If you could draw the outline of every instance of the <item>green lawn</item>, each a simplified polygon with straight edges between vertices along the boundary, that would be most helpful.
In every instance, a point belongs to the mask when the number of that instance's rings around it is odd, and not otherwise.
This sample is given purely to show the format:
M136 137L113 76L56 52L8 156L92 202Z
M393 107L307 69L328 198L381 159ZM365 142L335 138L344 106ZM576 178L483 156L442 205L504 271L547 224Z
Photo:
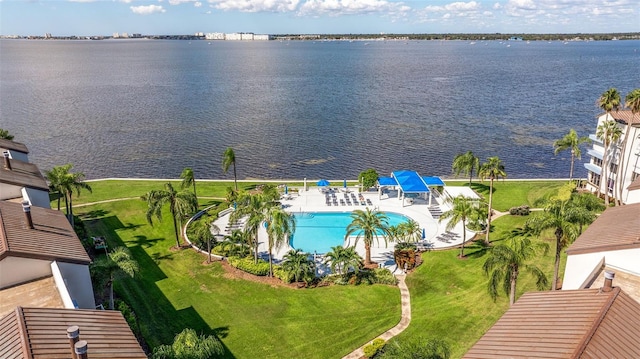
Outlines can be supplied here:
M568 181L508 181L496 180L494 183L492 208L502 212L508 211L511 207L523 205L527 205L531 207L536 207L535 201L557 191L561 186L565 185ZM474 180L471 184L471 188L488 199L490 182L488 181L481 182ZM469 186L468 179L467 182L463 181L446 181L447 185L454 186Z
M123 244L130 248L141 267L141 276L134 280L123 280L116 285L117 293L131 304L139 318L144 337L152 347L172 341L174 335L187 326L205 333L215 333L222 339L229 352L228 357L247 358L288 358L292 357L321 358L341 357L397 323L400 318L400 300L398 287L384 286L334 286L315 289L292 289L227 278L218 262L208 266L201 264L205 258L192 250L170 251L170 247L175 245L169 213L164 214L165 221L151 228L144 219L145 203L140 200L127 200L77 208L75 213L82 214L91 234L107 236L110 246Z
M151 347L170 342L175 334L187 326L204 333L215 333L221 338L228 351L228 357L247 358L261 357L274 358L339 358L398 323L400 316L399 289L387 286L337 286L298 290L227 278L219 264L203 265L204 257L191 250L170 251L175 242L169 212L165 211L164 222L149 226L144 217L146 204L137 198L148 190L162 187L163 181L100 181L90 183L94 190L92 194L85 192L74 203L88 203L116 198L136 197L126 200L78 207L73 211L84 219L91 235L105 235L110 246L123 245L129 247L141 266L141 276L133 280L122 279L116 286L117 293L131 304L138 316L142 332ZM412 321L408 329L399 336L399 340L421 336L441 338L450 343L454 358L460 357L508 308L508 299L504 294L494 303L486 292L487 279L481 271L484 250L471 244L466 261L457 259L458 249L423 254L424 264L406 278L411 292ZM529 203L559 187L563 182L500 182L496 184L495 202L508 207ZM528 217L503 216L493 222L492 241L500 240L504 233L523 223ZM233 183L205 182L197 184L200 196L223 197L226 187ZM553 269L553 250L539 262L551 280ZM518 295L535 288L534 283L525 276L519 283ZM201 199L201 204L216 202ZM250 188L253 184L241 183Z

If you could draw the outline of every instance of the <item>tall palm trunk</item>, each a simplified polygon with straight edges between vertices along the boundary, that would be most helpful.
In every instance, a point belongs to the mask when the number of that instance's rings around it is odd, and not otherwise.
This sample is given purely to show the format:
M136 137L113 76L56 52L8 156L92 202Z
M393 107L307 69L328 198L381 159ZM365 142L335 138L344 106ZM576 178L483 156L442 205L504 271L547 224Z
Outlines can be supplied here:
M365 243L365 264L368 265L372 263L371 258L371 247L370 243L366 242Z
M517 279L519 272L519 270L517 264L511 273L510 280L510 285L511 289L509 295L510 306L514 305L516 292Z
M269 277L273 277L273 268L272 253L271 249L269 249Z
M492 212L492 205L493 185L494 179L492 176L490 179L490 194L488 207L489 211L486 230L485 240L485 244L489 245L489 236L491 224Z
M177 219L173 209L172 208L171 212L173 220L174 227L175 237L177 244L177 249L180 249L181 245L180 244L179 236Z
M254 263L256 263L257 265L258 259L258 248L259 244L258 237L258 228L260 227L257 227L255 231L254 242Z
M552 287L552 291L557 289L559 270L560 261L561 247L562 230L558 229L557 228L555 232L556 238L556 251L555 256L554 271L554 275Z
M113 280L113 276L112 276L108 284L109 286L109 308L110 310L114 310L114 299Z
M72 206L72 192L69 192L69 197L68 214L68 218L72 228L74 228L74 222Z
M237 181L236 166L235 159L233 163L234 175L234 181L236 193L238 190Z
M466 218L463 218L462 222L463 226L463 238L460 255L460 258L464 258L464 251L466 239Z
M624 166L624 156L626 149L626 145L628 140L628 136L630 131L631 124L627 123L625 130L625 134L624 139L622 143L620 158L617 170L616 179L617 191L616 200L615 202L617 206L622 204L622 197L624 182L624 176L623 172Z
M571 155L570 172L570 181L572 181L573 177L574 165L575 155L575 151L572 147L571 151Z

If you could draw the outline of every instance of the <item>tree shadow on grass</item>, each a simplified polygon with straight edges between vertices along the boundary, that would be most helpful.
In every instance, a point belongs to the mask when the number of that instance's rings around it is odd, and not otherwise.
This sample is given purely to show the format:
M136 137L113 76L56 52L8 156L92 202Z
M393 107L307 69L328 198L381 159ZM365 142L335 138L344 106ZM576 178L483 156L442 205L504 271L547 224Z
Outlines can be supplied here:
M134 225L125 226L117 216L109 216L86 221L87 228L90 234L104 236L108 240L109 248L127 245L133 257L138 263L140 270L139 274L134 278L127 278L121 279L114 283L116 294L132 307L138 319L141 334L145 339L150 349L162 344L171 344L176 334L180 333L184 328L192 328L197 332L206 335L213 335L222 339L228 335L229 327L211 328L195 309L191 306L178 309L167 297L162 289L158 286L158 282L169 279L157 263L165 260L171 260L173 253L166 255L149 254L143 249L151 246L162 239L149 240L143 235L134 236L135 240L125 242L120 235L140 226ZM225 351L224 358L235 358L226 345L221 341Z
M465 257L472 258L480 258L485 256L491 248L491 245L486 244L483 239L478 239L471 242L465 248Z
M489 195L490 185L482 183L473 182L469 187L475 191L484 195ZM496 192L496 188L494 186L493 190L494 194Z
M86 220L104 217L109 214L109 211L101 209L96 209L98 210L94 210L87 212L85 212L78 216L83 220Z

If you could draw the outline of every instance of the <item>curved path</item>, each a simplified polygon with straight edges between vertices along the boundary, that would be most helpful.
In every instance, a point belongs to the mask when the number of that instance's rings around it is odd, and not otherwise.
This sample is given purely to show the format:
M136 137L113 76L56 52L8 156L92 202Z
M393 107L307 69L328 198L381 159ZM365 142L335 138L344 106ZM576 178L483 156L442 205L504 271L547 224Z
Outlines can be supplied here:
M401 333L403 331L410 325L411 317L410 294L405 282L406 274L396 275L399 281L398 286L400 290L401 298L401 320L397 325L375 338L375 339L380 338L386 341ZM366 344L355 350L341 359L358 359L364 357L364 353L363 348L370 343L366 343Z

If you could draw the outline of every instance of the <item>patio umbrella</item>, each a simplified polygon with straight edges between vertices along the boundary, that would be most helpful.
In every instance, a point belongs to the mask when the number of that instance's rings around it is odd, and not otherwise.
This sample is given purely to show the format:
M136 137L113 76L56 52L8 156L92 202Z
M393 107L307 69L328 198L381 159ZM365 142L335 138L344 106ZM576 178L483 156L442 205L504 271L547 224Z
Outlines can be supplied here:
M426 232L424 227L422 230L422 239L425 239L426 237Z
M318 187L319 186L329 186L330 184L330 182L329 181L325 179L322 179L317 182Z
M346 188L347 188L347 181L345 178L343 182L343 187Z
M288 187L285 183L284 192L286 194L288 194Z

